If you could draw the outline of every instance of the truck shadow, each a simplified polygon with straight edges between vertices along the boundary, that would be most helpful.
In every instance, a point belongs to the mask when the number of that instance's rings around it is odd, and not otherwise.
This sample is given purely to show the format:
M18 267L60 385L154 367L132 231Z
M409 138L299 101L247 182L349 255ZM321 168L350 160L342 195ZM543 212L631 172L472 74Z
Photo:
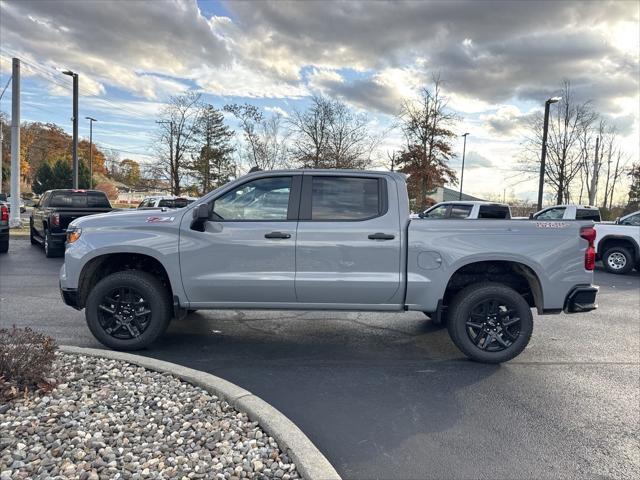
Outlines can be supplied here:
M372 457L383 458L403 444L421 439L431 441L441 432L450 430L465 413L459 398L473 392L474 386L500 370L499 366L483 365L467 361L452 344L445 329L437 328L421 314L326 314L319 312L219 312L194 313L180 322L174 322L165 338L144 354L215 374L247 389L279 409L303 430L345 477L362 476L364 466ZM375 472L383 479L385 468L377 465Z

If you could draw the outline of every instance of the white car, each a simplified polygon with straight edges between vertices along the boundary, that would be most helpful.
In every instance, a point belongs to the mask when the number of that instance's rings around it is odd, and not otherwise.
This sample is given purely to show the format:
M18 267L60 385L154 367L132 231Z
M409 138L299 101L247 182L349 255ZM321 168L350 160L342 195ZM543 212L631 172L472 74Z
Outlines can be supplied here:
M447 202L441 202L435 205L421 213L411 218L444 219L511 219L510 205L498 203L481 201L449 201Z
M549 207L532 214L531 219L542 220L591 220L595 222L601 222L601 217L599 209L597 207L586 205L558 205Z
M153 197L147 197L138 205L137 209L149 209L166 208L173 209L182 208L194 202L197 198L172 196L155 196Z
M618 219L615 223L601 223L594 225L597 233L595 242L596 254L597 258L602 260L604 267L608 272L618 274L624 274L630 272L634 267L640 271L640 211L636 211Z

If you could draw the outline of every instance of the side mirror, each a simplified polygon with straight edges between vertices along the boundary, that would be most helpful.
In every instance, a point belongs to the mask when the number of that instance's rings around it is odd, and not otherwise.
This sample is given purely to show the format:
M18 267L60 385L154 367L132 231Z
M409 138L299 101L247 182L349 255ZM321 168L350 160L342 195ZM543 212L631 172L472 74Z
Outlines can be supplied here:
M616 218L614 223L616 224L620 224L620 217L618 217Z
M418 217L422 219L423 218L427 217L428 215L428 214L424 212L420 212L418 215Z
M529 219L534 219L534 214L532 211L529 215Z
M204 231L204 226L206 222L210 217L210 208L209 204L205 203L199 205L193 210L193 214L192 221L190 227L193 230L200 231Z

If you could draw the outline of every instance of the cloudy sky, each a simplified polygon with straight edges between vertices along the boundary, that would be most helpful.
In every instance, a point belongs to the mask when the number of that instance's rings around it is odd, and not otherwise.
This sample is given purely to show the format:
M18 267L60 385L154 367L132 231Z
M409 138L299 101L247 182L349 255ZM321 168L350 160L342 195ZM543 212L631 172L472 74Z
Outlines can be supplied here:
M268 111L289 112L303 107L314 92L334 96L371 115L373 129L386 130L393 120L402 99L411 97L439 71L452 106L464 119L458 126L459 133L469 132L464 190L477 195L512 193L523 198L535 198L535 183L522 176L517 162L522 149L523 123L557 91L563 79L570 79L580 100L592 99L595 108L620 129L623 145L633 159L638 159L639 85L639 1L452 1L389 3L378 1L321 2L172 0L148 1L0 1L0 90L10 77L11 56L23 59L23 120L54 122L71 131L70 78L55 70L64 66L80 73L80 118L96 116L95 139L101 146L119 150L121 156L150 162L149 143L155 127L156 113L168 96L188 90L199 90L213 105L249 101ZM398 146L399 135L391 133L381 146L381 154ZM1 101L2 111L10 112L10 88ZM82 121L79 135L88 137L88 125Z

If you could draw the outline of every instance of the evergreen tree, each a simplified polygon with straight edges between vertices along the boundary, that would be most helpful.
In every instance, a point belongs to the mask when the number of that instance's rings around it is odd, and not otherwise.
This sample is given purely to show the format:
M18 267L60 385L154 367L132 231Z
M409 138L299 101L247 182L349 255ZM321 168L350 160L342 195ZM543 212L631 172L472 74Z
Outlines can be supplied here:
M43 162L39 167L36 172L32 186L33 192L37 194L41 194L48 190L52 188L51 184L53 177L53 172L51 167L49 163Z
M628 203L625 209L625 214L634 212L640 209L640 163L639 163L632 166L629 171L629 175L631 178L631 183L628 195Z
M204 194L229 181L235 171L235 166L231 158L231 154L234 150L230 143L234 133L231 129L224 124L224 117L222 113L211 105L205 105L196 127L196 131L199 142L202 146L198 155L189 166L191 173L198 181L200 193Z

